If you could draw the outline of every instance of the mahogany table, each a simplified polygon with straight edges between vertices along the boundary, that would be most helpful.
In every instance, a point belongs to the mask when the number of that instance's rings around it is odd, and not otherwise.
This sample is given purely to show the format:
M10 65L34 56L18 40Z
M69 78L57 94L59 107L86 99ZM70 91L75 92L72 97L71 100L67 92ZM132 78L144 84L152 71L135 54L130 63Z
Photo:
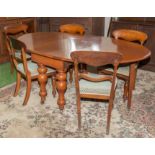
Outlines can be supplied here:
M63 109L65 104L65 99L64 95L67 88L66 77L66 73L69 65L72 61L69 54L73 51L79 50L105 51L122 53L123 57L121 64L125 64L126 63L130 64L130 71L128 99L128 106L131 106L132 91L134 86L134 82L135 70L136 63L149 57L151 53L148 49L140 45L133 43L121 40L116 40L112 38L106 38L101 36L83 35L85 36L73 35L64 33L54 32L38 32L36 33L32 33L26 34L18 38L18 39L26 44L28 50L31 52L32 60L38 64L38 66L40 89L41 103L44 103L47 94L46 87L47 78L46 73L47 71L46 66L49 66L55 68L57 72L56 76L57 80L56 85L58 93L58 99L57 103L58 103L60 109Z

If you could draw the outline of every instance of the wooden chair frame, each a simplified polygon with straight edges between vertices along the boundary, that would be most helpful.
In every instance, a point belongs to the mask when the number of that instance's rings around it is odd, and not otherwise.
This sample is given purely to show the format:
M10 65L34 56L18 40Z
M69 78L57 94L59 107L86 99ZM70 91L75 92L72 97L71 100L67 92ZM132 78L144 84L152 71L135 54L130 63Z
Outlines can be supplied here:
M22 77L27 81L27 86L26 95L24 100L23 105L26 105L30 96L31 88L31 84L32 80L35 80L39 78L39 75L32 75L28 68L26 56L26 50L27 52L26 45L24 43L18 40L13 37L9 36L7 36L7 47L11 55L11 59L12 59L14 64L17 71L17 79L16 86L14 94L14 96L18 96L17 95L19 91L20 87L21 76ZM56 92L56 73L54 70L53 72L47 73L47 76L52 78L53 95L55 98ZM19 63L23 62L23 66L25 74L24 74L17 69L18 62ZM15 52L16 50L20 50L21 52L21 60L19 61L15 56Z
M74 62L75 78L76 93L77 99L77 108L78 120L78 124L79 130L81 127L81 106L80 99L83 98L89 98L98 99L109 100L109 105L108 110L107 121L106 134L109 134L110 124L112 108L113 108L113 102L115 95L115 87L117 68L122 57L120 54L113 52L86 51L76 51L71 53L71 57ZM82 79L83 79L94 82L109 81L111 81L112 85L111 88L110 95L92 94L80 94L79 80ZM78 66L79 63L81 63L95 67L103 66L105 65L112 64L114 68L114 71L112 75L104 75L101 77L97 78L93 78L89 76L88 72L80 72Z
M135 30L125 29L119 29L117 30L116 30L112 32L112 36L116 39L120 39L132 42L140 43L142 46L148 38L148 35L146 33ZM128 96L129 86L129 76L127 76L123 74L117 73L117 77L122 80L125 81L124 86L124 92L123 97L124 101L127 100ZM136 76L138 64L137 65L135 69L134 85L134 90L135 88L135 86ZM100 72L103 72L107 74L112 74L112 71L107 70L103 70ZM127 107L130 109L130 106Z
M60 25L59 30L60 32L65 33L75 34L84 35L85 31L85 29L82 25L78 24L66 24L64 25ZM72 83L73 79L73 67L74 66L70 65L69 70L70 77L69 78L70 83ZM86 69L86 66L82 64L79 64L79 67L81 71Z
M21 34L22 33L23 34L27 33L28 27L28 25L24 24L15 24L17 25L13 25L5 26L4 29L4 33L6 37L12 35L10 36L15 36ZM11 65L10 68L11 73L15 72L14 71L14 64L11 56L10 53L9 54L9 60ZM6 43L7 45L7 41L6 39ZM8 51L9 52L9 49L7 49Z

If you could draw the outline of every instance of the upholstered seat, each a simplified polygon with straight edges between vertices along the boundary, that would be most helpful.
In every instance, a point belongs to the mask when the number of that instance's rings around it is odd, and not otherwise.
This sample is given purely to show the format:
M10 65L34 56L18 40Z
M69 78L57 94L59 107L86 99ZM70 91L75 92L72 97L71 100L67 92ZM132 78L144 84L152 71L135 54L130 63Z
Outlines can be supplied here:
M139 44L143 45L145 41L146 41L148 37L146 33L134 30L124 29L118 29L120 30L116 30L112 32L112 36L116 39L120 39L132 42L141 43ZM129 87L129 77L130 67L128 63L126 66L120 66L118 69L117 73L117 77L120 78L120 79L125 81L124 86L124 93L123 97L125 101L128 97ZM111 68L105 68L107 69L103 69L101 72L105 73L106 71L107 75L109 72L109 74L113 74L113 69ZM138 62L135 66L135 74L133 78L134 87L135 89L136 74L138 66ZM132 104L128 104L128 108L130 109L131 105Z
M101 95L109 95L111 91L112 82L108 81L100 82L94 82L83 79L82 78L79 82L80 90L80 94L92 94L96 95L94 94ZM91 77L98 79L96 78L99 78L103 77L103 75L95 74L91 73L88 74L90 78ZM116 88L117 81L116 79L115 86Z
M38 71L37 68L38 70L38 65L30 60L31 61L27 61L27 65L28 69L31 73L31 76L35 76L39 75ZM17 66L17 70L21 72L22 74L26 75L25 71L24 70L23 63L19 63ZM47 73L54 72L55 70L51 68L47 67Z
M27 33L28 27L28 25L24 24L16 24L12 25L9 25L8 27L8 25L4 27L4 32L6 36L6 37L11 36L12 36L16 37L21 35ZM14 66L12 57L12 53L10 53L10 49L7 49L9 53L9 57L11 65L10 68L12 74L14 70ZM16 55L14 56L20 60L21 58L21 54L18 54L21 52L15 52L14 54ZM29 61L31 58L31 56L27 54L26 53L26 57ZM9 48L8 45L7 47ZM6 43L7 45L7 42Z
M126 76L129 76L129 66L122 66L124 67L119 67L117 71L117 74L122 74ZM105 70L112 71L113 73L113 69L112 68L109 68Z
M71 57L74 62L75 80L76 94L77 100L77 103L78 125L79 129L81 129L81 98L93 99L97 99L109 101L107 116L107 122L106 133L109 134L111 116L112 108L113 108L113 104L117 82L116 76L117 72L117 69L122 57L121 55L115 52L89 51L75 51L71 53ZM112 65L114 69L114 71L112 75L106 75L108 74L101 75L97 73L95 73L91 70L85 70L85 72L83 72L79 71L79 67L77 66L81 63L86 64L86 65L91 66L94 68L98 68L99 66L103 66Z
M9 53L11 53L11 56L15 67L17 72L17 79L16 86L14 94L14 96L17 96L18 93L20 88L20 84L21 78L25 78L26 82L27 80L27 85L25 98L23 104L24 105L26 105L29 99L31 90L31 86L32 80L37 80L38 78L42 78L42 74L41 76L38 72L38 65L30 60L27 59L28 55L29 54L26 54L27 49L25 44L22 42L11 36L7 36L7 48L9 49ZM55 70L51 68L47 68L47 73L45 68L44 72L45 70L44 75L45 73L47 77L51 77L52 83L52 87L53 87L52 91L54 98L56 94L56 72Z
M15 57L19 59L21 59L21 52L17 50L15 53ZM31 59L31 55L26 53L26 59L30 60Z
M127 76L129 76L129 66L121 66L123 67L120 66L117 71L117 74L121 74ZM105 70L109 71L113 71L113 69L112 68L108 68ZM139 67L137 65L139 64L136 64L136 67Z

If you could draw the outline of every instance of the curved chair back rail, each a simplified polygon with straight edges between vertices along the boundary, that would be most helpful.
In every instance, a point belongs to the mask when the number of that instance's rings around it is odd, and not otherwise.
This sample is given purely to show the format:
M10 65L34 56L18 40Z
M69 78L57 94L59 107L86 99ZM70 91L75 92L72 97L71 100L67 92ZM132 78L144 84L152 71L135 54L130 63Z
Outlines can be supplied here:
M24 100L23 105L26 105L28 101L30 95L31 87L31 83L33 79L37 79L40 78L38 71L38 65L30 60L28 61L26 57L26 53L27 49L25 44L22 42L18 40L12 36L7 36L7 47L11 54L11 56L17 72L17 77L16 88L14 94L14 96L17 96L20 86L20 83L21 77L25 78L27 82L27 86L26 95ZM52 82L53 90L52 92L53 94L54 97L56 93L56 83L55 78L56 74L55 70L51 68L47 68L47 72L46 75L51 77L52 78ZM21 57L20 61L16 56L16 51L18 51L20 53Z
M76 24L64 24L66 25L62 25L59 27L59 31L65 33L78 34L83 35L85 33L85 29L82 25Z
M148 39L148 35L145 33L140 31L127 29L119 29L117 30L116 30L112 32L112 36L116 39L121 39L132 42L137 42L141 44L142 46L147 39ZM124 102L127 98L128 100L128 107L130 110L131 106L131 98L132 96L130 95L132 91L132 89L133 88L129 87L129 80L130 74L129 76L130 72L129 65L125 65L127 66L120 66L118 69L117 73L117 77L125 81L124 86L124 95L123 93ZM138 64L135 65L134 76L132 77L133 87L134 89L135 87L136 76ZM104 71L104 69L100 72L112 74L113 73L113 69L112 68L108 68L106 69Z
M9 52L12 50L8 49L10 47L6 44L9 44L7 43L8 39L8 36L16 36L16 37L21 35L27 33L28 27L28 25L24 24L17 24L13 25L5 26L3 31L4 31L5 36L6 34L6 41L5 41L7 49L9 53L9 60L11 65L10 68L12 74L14 70L14 66L12 58L12 53ZM17 51L16 55L20 60L21 58L21 56ZM31 56L27 54L26 55L27 59L31 59Z
M97 67L109 64L113 64L113 65L118 62L119 64L120 60L121 56L122 58L121 54L114 52L109 52L93 51L75 51L71 53L71 57L75 63L76 60L78 63L82 63L92 66Z
M4 29L4 33L7 35L13 35L23 32L23 33L27 33L28 27L28 25L24 24L16 24L18 25L13 25L5 26Z
M138 41L141 45L145 43L144 42L148 39L148 35L146 33L139 31L135 30L123 29L119 29L117 30L116 30L112 32L112 36L116 39L122 39L128 41L135 42L133 41Z
M101 99L105 100L109 100L109 104L107 118L107 122L106 133L109 134L110 124L111 115L115 93L116 85L116 74L118 66L123 56L118 53L114 52L89 51L75 51L71 53L71 57L74 62L75 78L76 95L77 99L77 108L78 120L78 124L79 130L81 127L81 106L80 99L82 98ZM78 64L79 64L82 63L95 67L102 66L109 64L113 65L114 69L114 71L112 75L101 75L93 73L91 73L87 71L81 73L78 68Z

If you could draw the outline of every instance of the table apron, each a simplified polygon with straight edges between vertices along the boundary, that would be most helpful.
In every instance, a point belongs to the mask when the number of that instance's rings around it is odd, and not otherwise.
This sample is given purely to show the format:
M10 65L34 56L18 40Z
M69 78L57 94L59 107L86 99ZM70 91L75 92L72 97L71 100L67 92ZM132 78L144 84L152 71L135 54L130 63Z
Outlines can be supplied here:
M32 54L31 57L32 61L36 62L38 64L42 64L46 66L48 66L54 68L58 70L61 69L61 70L65 70L66 66L66 62L65 62L62 60L58 60L50 58L43 56L38 55L36 54Z

